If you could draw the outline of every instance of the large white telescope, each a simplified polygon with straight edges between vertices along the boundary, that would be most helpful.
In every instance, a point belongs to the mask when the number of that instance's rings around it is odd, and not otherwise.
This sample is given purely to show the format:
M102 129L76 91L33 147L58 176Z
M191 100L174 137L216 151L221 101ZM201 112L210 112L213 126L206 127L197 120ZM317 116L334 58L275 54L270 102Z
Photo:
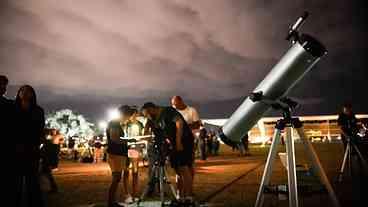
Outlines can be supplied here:
M307 34L303 34L299 35L297 30L301 26L308 15L308 13L304 13L301 17L299 17L295 24L290 27L289 32L286 39L292 41L292 46L276 65L272 69L262 82L254 89L253 93L262 92L263 97L276 101L286 96L289 92L321 58L327 51L323 45L315 38ZM222 141L229 145L233 145L236 143L240 142L240 140L256 123L270 107L268 104L260 101L254 102L248 97L238 108L220 130L219 135Z

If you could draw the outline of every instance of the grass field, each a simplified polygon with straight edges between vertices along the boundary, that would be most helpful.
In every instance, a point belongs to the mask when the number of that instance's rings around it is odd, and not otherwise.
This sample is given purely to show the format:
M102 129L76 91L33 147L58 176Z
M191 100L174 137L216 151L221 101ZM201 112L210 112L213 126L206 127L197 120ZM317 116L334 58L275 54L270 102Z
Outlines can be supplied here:
M264 164L269 147L270 146L262 147L258 145L250 145L251 156L244 157L240 157L237 152L233 152L229 147L222 145L220 155L215 157L211 157L206 161L196 161L196 172L194 188L196 199L201 201L206 200L210 206L253 206L255 201L259 185L263 171ZM53 207L78 206L86 206L94 204L99 204L96 206L104 206L110 181L110 172L106 163L96 164L86 164L67 162L62 162L60 166L60 170L55 173L55 177L60 188L60 193L48 195L48 204ZM340 201L345 206L349 206L352 198L351 184L349 179L345 180L344 184L337 185L334 182L337 177L343 154L342 144L320 144L314 145L324 168L330 180L333 184ZM328 197L325 193L317 195L301 198L302 206L321 206L322 202L324 207L331 206ZM276 162L272 178L272 184L278 184L287 183L286 170L278 159ZM305 164L307 161L303 148L300 144L295 144L296 150L297 164ZM287 206L287 201L280 201L277 196L267 196L266 202L266 206ZM140 189L144 189L147 178L147 168L141 168L140 173ZM237 179L240 178L227 188L221 189L226 185ZM279 150L281 152L285 151L284 147L280 145ZM170 170L171 179L173 179L173 172Z

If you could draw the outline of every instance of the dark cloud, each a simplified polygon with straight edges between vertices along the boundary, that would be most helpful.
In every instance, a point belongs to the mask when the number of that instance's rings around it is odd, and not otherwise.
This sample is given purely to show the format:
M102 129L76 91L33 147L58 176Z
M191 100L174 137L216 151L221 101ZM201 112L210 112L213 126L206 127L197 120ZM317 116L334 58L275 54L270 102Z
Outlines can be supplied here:
M23 1L19 0L9 1L3 0L0 4L0 63L1 73L8 75L12 85L28 83L39 89L40 99L47 108L52 109L70 106L79 109L97 119L104 107L125 102L136 104L152 99L162 103L167 103L170 96L180 94L200 108L205 117L214 117L227 116L267 73L287 49L289 45L284 39L289 25L306 9L312 14L302 30L315 35L328 47L329 53L305 78L292 92L291 96L296 98L305 105L303 113L332 113L338 110L339 103L349 100L353 101L358 111L367 112L368 99L365 95L367 76L365 65L367 44L366 39L367 34L365 1L325 0L289 0L285 1L261 0L215 0L189 1L179 0L129 1L109 0L75 1L69 0L63 1L51 0L43 1L31 0Z

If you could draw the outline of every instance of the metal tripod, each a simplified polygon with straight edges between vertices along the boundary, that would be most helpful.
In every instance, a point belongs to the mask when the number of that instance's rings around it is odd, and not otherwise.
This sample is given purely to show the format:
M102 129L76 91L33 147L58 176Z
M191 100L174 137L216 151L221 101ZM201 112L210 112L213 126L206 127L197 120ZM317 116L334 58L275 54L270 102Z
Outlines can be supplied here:
M170 191L171 192L173 197L176 199L176 195L174 186L173 186L169 180L168 175L165 164L165 158L162 159L164 160L155 161L150 175L149 180L137 204L138 207L140 203L140 202L144 201L147 195L151 190L155 188L157 184L159 185L160 195L161 206L165 206L165 187L169 187Z
M349 170L349 175L352 176L353 172L352 164L353 158L353 154L358 156L358 158L359 158L364 170L366 170L367 173L368 171L368 167L367 163L365 159L362 155L359 149L353 141L354 140L350 137L348 137L347 144L345 150L343 161L340 170L338 180L340 182L342 182L344 173L345 170L347 165L345 164L348 164Z
M274 162L275 158L276 160L277 147L280 141L282 130L286 129L286 140L287 168L288 184L289 206L292 207L299 207L298 198L297 179L296 175L295 154L294 141L292 137L292 129L294 128L297 132L304 146L306 152L313 167L314 171L319 177L321 182L325 187L329 195L332 202L335 207L339 207L340 205L333 189L321 165L321 163L311 143L305 134L303 128L302 124L298 118L291 118L290 110L284 110L283 114L284 118L278 121L276 125L272 143L267 159L261 183L259 189L256 202L254 207L259 207L263 206L265 189L270 184L270 180Z

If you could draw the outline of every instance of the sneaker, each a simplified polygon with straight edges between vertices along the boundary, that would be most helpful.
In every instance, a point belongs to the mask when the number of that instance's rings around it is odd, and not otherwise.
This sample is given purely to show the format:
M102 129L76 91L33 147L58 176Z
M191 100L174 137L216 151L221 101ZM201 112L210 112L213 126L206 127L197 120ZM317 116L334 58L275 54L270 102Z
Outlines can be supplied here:
M128 195L125 200L124 203L128 204L132 204L134 201L132 196L130 195Z

